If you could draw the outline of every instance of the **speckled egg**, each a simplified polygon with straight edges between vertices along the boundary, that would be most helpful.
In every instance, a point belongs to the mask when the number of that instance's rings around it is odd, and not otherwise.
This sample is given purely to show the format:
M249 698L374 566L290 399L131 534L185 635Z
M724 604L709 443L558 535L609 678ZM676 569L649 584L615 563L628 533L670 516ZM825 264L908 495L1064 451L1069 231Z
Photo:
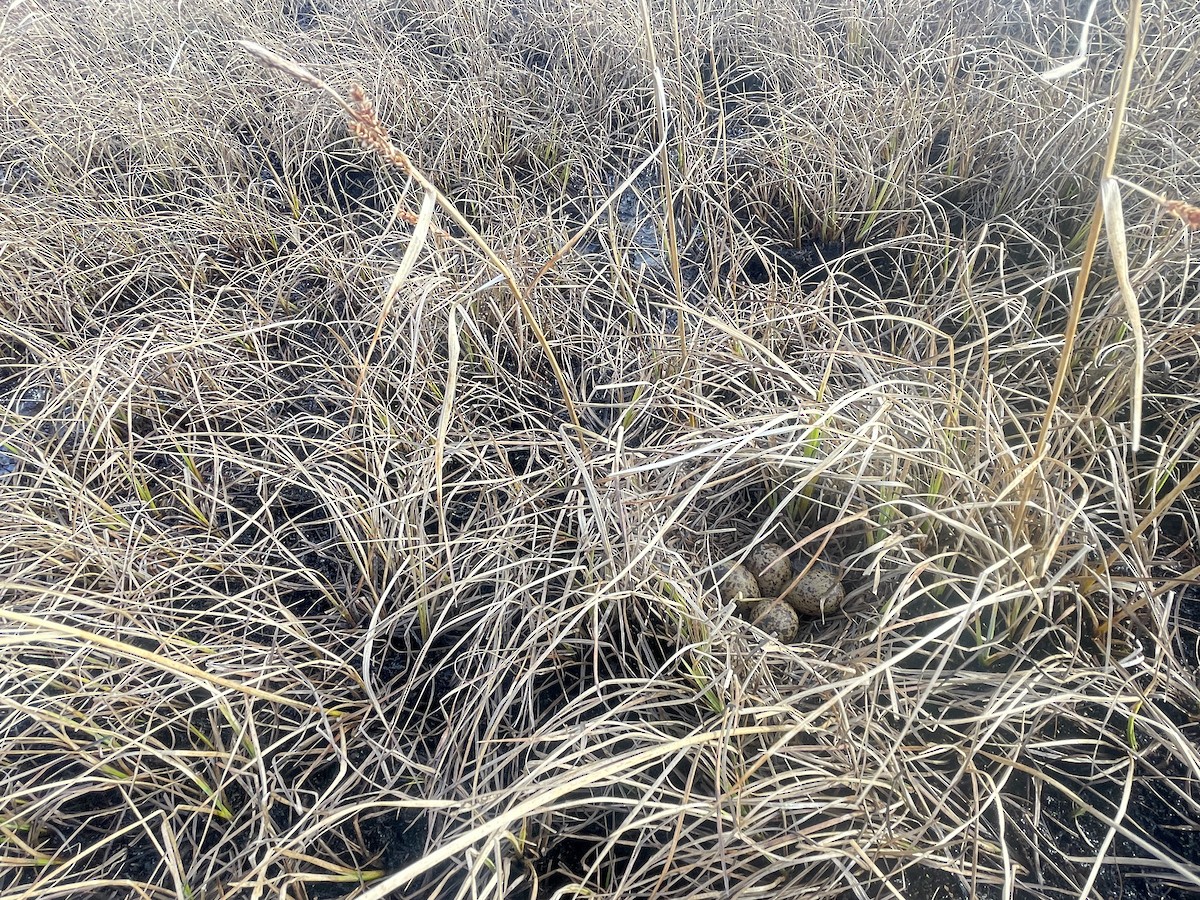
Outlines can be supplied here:
M795 640L799 626L799 621L796 611L785 601L778 599L763 600L752 609L752 624L775 639L785 643Z
M777 543L767 542L757 546L747 557L746 566L756 577L763 597L777 598L792 580L791 563L784 548Z
M845 591L834 569L817 561L787 592L783 598L797 613L808 616L818 617L832 614L841 608L845 601ZM804 568L797 563L797 574Z
M718 582L718 589L722 600L726 602L741 602L761 596L759 582L747 567L740 565L720 566L716 567L716 575Z

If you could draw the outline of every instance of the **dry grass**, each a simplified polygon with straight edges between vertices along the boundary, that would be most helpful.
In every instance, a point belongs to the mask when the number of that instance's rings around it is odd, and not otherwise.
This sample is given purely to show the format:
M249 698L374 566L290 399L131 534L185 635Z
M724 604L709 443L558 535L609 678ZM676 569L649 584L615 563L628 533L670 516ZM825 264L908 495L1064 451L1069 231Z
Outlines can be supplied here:
M0 894L7 898L752 897L1170 897L1200 890L1200 793L1196 475L1200 475L1200 314L1189 224L1200 190L1191 10L1148 3L1114 173L1124 190L1122 272L1101 241L1059 398L1048 404L1099 180L1127 22L1121 9L1098 8L1082 65L1073 69L1086 4L765 3L650 7L652 52L637 3L489 5L403 0L143 4L24 0L0 12L0 643ZM710 569L768 534L839 565L851 597L844 616L806 624L796 645L771 643L719 602ZM261 65L237 41L259 43L303 65L343 98L360 82L405 165L363 148L328 95ZM1128 292L1138 299L1145 383L1136 391ZM1130 413L1141 398L1139 448Z

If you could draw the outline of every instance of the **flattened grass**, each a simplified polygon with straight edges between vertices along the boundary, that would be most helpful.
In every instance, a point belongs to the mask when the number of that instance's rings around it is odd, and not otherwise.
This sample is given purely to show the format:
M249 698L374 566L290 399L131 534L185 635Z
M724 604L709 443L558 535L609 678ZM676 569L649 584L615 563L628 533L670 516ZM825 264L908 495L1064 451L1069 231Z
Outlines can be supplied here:
M653 7L653 55L636 5L523 7L297 0L278 10L203 2L154 11L130 5L19 4L0 20L5 102L0 134L0 530L0 829L5 897L446 897L1013 896L1116 895L1124 881L1194 892L1200 877L1186 830L1198 820L1196 546L1198 315L1189 230L1159 201L1200 198L1188 13L1150 4L1116 169L1125 187L1123 277L1100 251L1058 403L1045 415L1098 176L1126 23L1111 9L1096 13L1080 68L1043 79L1080 52L1081 26L1057 5L855 6ZM850 597L846 615L806 624L796 645L772 644L718 601L710 567L770 535L840 566ZM344 96L360 82L394 143L447 200L430 214L418 184L356 143L329 98L259 66L236 41L254 41L305 65ZM1134 449L1128 292L1138 300L1144 348L1140 447ZM1045 416L1044 461L1030 470Z

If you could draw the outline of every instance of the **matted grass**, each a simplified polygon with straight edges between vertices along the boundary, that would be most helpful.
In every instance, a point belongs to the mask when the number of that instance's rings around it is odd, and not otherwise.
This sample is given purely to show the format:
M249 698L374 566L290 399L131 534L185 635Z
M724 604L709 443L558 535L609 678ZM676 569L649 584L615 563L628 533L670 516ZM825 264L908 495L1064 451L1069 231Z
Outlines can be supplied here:
M1173 897L1200 890L1200 795L1196 474L1200 473L1200 313L1190 231L1155 198L1200 200L1194 9L1149 3L1115 173L1123 183L1127 286L1101 243L1062 392L1042 429L1098 183L1126 30L1125 9L1053 2L654 4L647 29L636 3L493 5L416 0L137 3L24 0L0 12L0 647L0 894L7 898L752 897ZM804 623L794 645L770 641L719 600L711 571L769 536L838 566L850 599L842 615ZM261 63L239 41L254 42L304 66L344 98L360 82L396 148L446 202L354 139L332 97ZM1126 287L1140 305L1140 336L1129 326ZM1135 391L1135 336L1144 348L1144 385ZM1140 393L1141 437L1135 450L1131 398Z

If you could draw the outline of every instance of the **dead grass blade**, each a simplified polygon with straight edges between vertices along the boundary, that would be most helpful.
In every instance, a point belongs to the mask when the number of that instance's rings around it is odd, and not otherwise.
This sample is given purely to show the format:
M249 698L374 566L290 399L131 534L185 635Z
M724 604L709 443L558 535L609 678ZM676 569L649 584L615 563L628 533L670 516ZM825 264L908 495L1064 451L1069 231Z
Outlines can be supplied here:
M86 645L93 645L174 673L209 687L217 687L260 699L306 711L319 711L324 715L336 718L344 713L335 709L319 709L311 704L296 700L240 682L217 675L139 647L79 628L42 617L25 614L12 610L0 609L0 619L29 627L47 634L46 640L53 640L49 635L72 638ZM22 587L12 583L0 583L0 590L17 591Z
M1140 449L1142 424L1142 402L1146 349L1138 300L1130 279L1124 219L1120 191L1115 179L1106 178L1102 185L1103 215L1108 241L1120 292L1134 341L1133 351L1130 407L1132 435L1130 445L1131 451L1136 453Z

